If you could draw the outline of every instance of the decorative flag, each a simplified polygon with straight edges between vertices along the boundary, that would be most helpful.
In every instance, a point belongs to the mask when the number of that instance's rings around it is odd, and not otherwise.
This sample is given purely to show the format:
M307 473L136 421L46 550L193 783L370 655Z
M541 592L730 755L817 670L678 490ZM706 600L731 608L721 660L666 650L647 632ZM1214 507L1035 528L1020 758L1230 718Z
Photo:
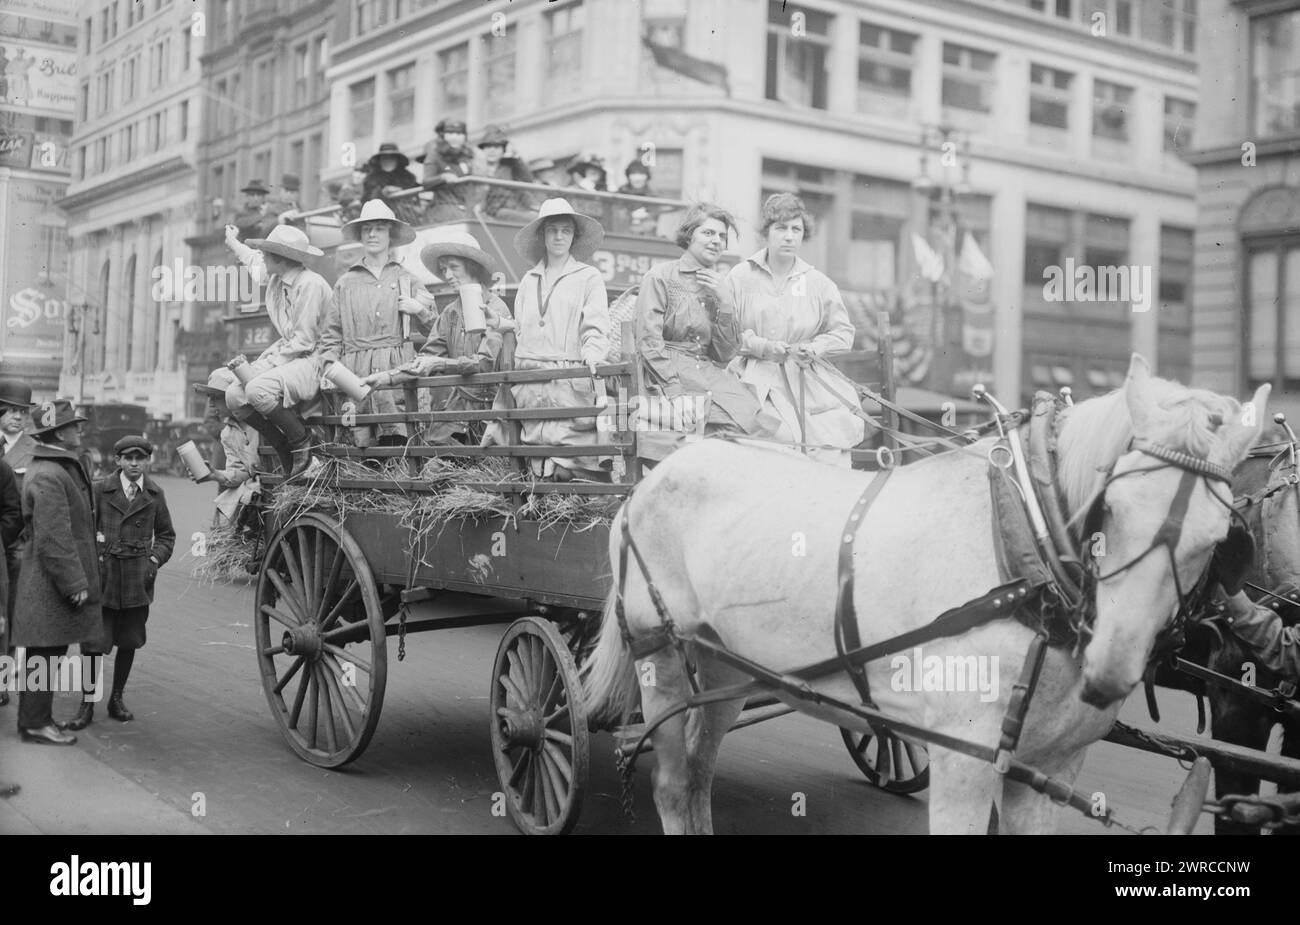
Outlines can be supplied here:
M972 234L968 230L964 236L958 263L959 279L958 290L962 307L962 348L971 358L980 359L992 356L995 341L991 297L992 265L980 249Z
M650 51L657 65L674 71L696 81L722 88L729 98L731 94L727 68L723 65L692 56L676 48L655 43L648 32L643 38L643 43Z
M918 270L923 278L931 282L937 282L942 278L944 271L944 258L936 252L921 235L912 232L912 240L918 266Z

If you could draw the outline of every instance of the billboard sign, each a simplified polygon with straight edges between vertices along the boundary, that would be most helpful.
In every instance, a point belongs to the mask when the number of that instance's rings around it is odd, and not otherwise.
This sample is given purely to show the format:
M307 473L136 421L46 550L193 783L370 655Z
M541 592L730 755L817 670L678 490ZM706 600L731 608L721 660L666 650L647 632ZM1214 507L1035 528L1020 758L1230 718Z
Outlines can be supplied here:
M68 307L66 261L63 221L53 203L64 194L59 184L16 181L8 186L7 201L3 203L3 211L10 230L3 289L0 293L0 352L5 372L30 377L35 388L56 388L62 363L63 339Z

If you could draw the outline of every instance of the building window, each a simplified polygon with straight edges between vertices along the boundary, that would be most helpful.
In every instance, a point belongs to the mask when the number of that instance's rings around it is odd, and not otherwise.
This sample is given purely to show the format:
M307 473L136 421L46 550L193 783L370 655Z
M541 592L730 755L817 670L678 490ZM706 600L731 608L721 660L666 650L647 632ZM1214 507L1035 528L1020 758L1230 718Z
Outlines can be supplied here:
M310 89L313 73L311 66L309 54L309 46L304 43L295 47L293 53L293 104L295 108L305 105L309 97Z
M134 125L128 125L123 130L123 151L125 161L130 162L135 157L134 130Z
M270 149L265 149L254 154L252 160L254 178L266 180L270 177L271 173L270 167L271 159L271 153Z
M996 56L992 53L944 42L943 51L942 101L944 106L985 113L990 112L995 81L994 68Z
M1067 210L1032 204L1027 205L1025 230L1024 281L1026 288L1034 290L1033 298L1026 298L1026 305L1036 305L1042 302L1043 287L1048 280L1044 273L1050 268L1062 268L1066 250L1070 237L1070 214Z
M1068 72L1036 64L1030 64L1030 90L1029 119L1032 124L1068 130L1069 124L1070 91L1073 75Z
M183 72L188 72L192 66L193 56L193 34L191 28L187 26L181 30L183 51Z
M1164 151L1181 155L1191 149L1196 111L1196 103L1171 97L1164 97Z
M315 77L312 87L312 95L315 99L320 95L321 89L325 84L325 73L329 63L328 41L327 36L321 35L314 39L312 52L313 70Z
M438 97L439 101L437 111L440 117L465 118L468 99L468 43L463 43L438 53Z
M85 36L85 51L87 54L92 50L93 32L93 17L85 17L83 29Z
M388 118L390 126L395 127L410 125L414 120L414 106L415 94L414 81L415 65L411 63L387 72L389 113Z
M1155 30L1150 33L1145 31L1143 36L1166 46L1190 54L1195 50L1196 0L1146 0L1142 5L1155 15Z
M79 110L79 114L80 121L84 122L88 120L89 116L89 106L90 86L89 81L83 81L80 85Z
M349 86L351 126L353 134L358 137L367 138L373 135L375 111L375 78L370 78Z
M289 154L288 163L286 169L299 175L300 178L304 176L306 172L304 161L304 155L305 145L303 140L298 140L291 143L289 147Z
M1300 131L1300 9L1266 16L1251 19L1251 67L1255 132L1263 134L1286 134Z
M390 14L391 0L359 0L356 6L355 35L359 36L385 25L390 21Z
M1246 262L1247 277L1246 360L1248 387L1253 389L1266 382L1290 393L1300 390L1300 242L1293 235L1281 239L1250 244L1247 249Z
M1013 5L1019 6L1047 15L1054 15L1059 18L1068 19L1072 16L1072 0L1008 0Z
M161 149L165 141L165 111L161 110L152 115L149 120L149 140L151 152L156 152Z
M1100 80L1094 80L1093 136L1123 142L1129 141L1128 112L1133 94L1132 88Z
M766 98L790 104L822 109L827 108L829 39L831 17L823 13L774 0L769 0L767 40ZM793 27L796 22L801 24L797 36Z
M1160 259L1158 293L1160 329L1170 328L1187 335L1190 331L1189 294L1192 277L1193 245L1193 232L1189 229L1162 226L1160 241ZM1162 346L1158 353L1163 371L1166 350ZM1161 371L1162 377L1171 373Z
M110 34L110 38L114 38L117 36L119 27L119 4L118 0L113 0L110 6L109 20Z
M561 100L574 97L582 92L583 58L582 48L585 20L585 8L582 3L576 3L552 11L546 16L547 26L545 85L547 98L551 100Z
M897 286L899 249L904 226L912 206L912 191L908 184L870 176L854 175L848 249L843 281L847 289L861 291L876 291L893 289Z
M484 117L489 120L502 118L514 112L516 97L516 46L517 34L514 26L508 26L504 35L498 36L490 33L483 39L484 91Z
M323 135L318 133L310 136L306 151L306 162L303 169L303 198L300 203L305 205L309 202L316 202L319 191L319 175L323 162Z
M906 100L911 98L914 61L914 47L918 37L914 34L885 28L862 22L859 26L857 109L861 112L876 112L882 95Z
M186 100L179 103L179 140L183 142L187 140L188 136L189 118L189 102Z
M248 112L243 100L241 90L241 75L238 71L231 75L230 95L226 109L229 129L232 133L239 128L243 120L243 116Z

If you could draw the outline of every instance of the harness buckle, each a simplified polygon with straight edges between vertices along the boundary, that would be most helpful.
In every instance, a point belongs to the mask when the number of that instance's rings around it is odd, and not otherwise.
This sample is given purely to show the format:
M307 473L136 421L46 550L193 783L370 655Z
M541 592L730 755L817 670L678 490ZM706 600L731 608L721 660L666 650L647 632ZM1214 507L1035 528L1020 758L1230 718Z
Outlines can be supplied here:
M1010 764L1012 755L1011 751L1000 747L996 752L993 762L994 769L1000 775L1006 775L1010 768Z

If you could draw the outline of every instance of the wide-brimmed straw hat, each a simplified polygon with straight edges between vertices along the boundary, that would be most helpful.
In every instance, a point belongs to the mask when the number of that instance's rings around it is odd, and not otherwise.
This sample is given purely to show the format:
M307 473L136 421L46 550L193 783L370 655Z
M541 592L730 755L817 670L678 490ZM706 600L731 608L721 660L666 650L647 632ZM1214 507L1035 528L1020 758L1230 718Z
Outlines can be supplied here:
M377 151L367 162L370 170L380 170L380 160L384 157L392 157L398 160L398 169L404 168L409 165L410 160L395 143L382 143Z
M227 388L238 380L234 373L225 365L211 371L205 384L196 383L193 387L193 392L216 398L224 398Z
M410 243L415 240L416 234L411 225L398 219L388 205L381 200L373 199L364 203L359 217L345 224L342 229L342 236L346 241L359 242L362 226L366 223L376 221L388 221L391 227L390 246L399 246Z
M27 410L33 407L31 399L32 390L30 384L11 377L0 377L0 406L6 406Z
M249 247L303 264L307 263L309 258L323 256L323 251L311 245L308 237L305 232L293 226L283 224L275 226L266 238L249 239L246 243Z
M439 258L446 256L455 256L478 264L489 279L496 268L496 262L479 246L477 241L469 232L447 228L437 228L426 234L425 245L421 250L420 258L425 267L436 276L440 276L437 265Z
M588 260L603 240L604 230L601 224L593 218L575 211L568 201L562 198L554 198L543 201L538 216L517 232L514 238L514 246L520 255L533 262L539 261L546 252L541 232L546 219L558 217L570 217L575 223L575 236L570 253L579 260Z
M57 399L41 403L32 413L34 434L44 434L74 423L87 421L85 417L77 413L71 401L64 399Z

